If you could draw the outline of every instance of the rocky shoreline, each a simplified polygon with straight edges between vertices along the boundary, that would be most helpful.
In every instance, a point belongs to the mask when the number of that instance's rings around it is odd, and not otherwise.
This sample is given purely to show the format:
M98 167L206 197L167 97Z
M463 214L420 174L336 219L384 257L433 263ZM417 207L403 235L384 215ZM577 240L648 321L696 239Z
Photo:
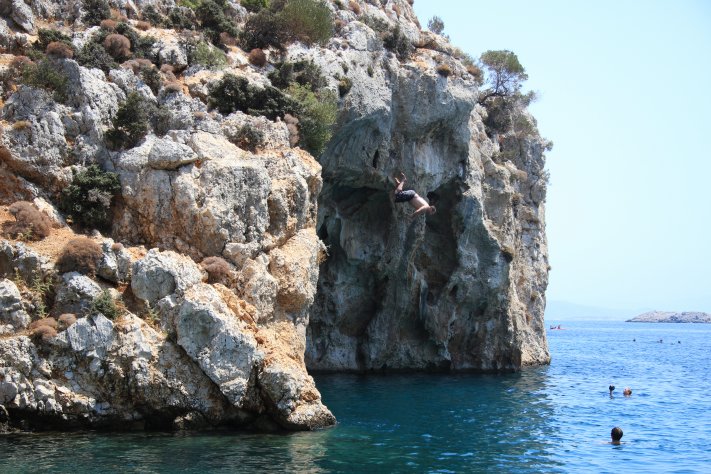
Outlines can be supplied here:
M675 312L653 311L651 312L647 312L626 321L627 322L676 323L711 323L711 313L695 312Z

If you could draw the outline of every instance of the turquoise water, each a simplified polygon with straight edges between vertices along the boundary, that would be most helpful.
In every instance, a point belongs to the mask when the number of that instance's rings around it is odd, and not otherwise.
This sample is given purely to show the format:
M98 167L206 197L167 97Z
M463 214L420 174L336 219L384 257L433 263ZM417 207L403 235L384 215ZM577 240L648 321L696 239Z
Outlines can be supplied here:
M320 375L315 378L325 401L340 421L337 427L317 432L275 435L229 433L193 434L31 434L0 437L0 473L28 472L294 472L303 473L342 472L711 472L711 325L570 322L563 331L550 331L548 335L553 360L552 365L509 375L404 375L386 376ZM625 431L622 446L607 445L611 427L618 425ZM621 396L625 385L634 389L631 398ZM607 391L610 383L618 387L612 399Z

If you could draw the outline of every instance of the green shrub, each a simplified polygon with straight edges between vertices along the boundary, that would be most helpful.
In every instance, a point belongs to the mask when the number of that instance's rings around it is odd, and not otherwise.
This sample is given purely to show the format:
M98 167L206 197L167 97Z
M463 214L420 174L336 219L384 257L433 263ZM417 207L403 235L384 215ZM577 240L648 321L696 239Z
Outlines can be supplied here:
M50 43L57 42L63 43L70 47L74 51L75 49L71 41L70 37L57 30L51 29L46 29L40 28L38 31L38 40L35 44L35 48L40 51L45 51Z
M200 6L201 2L201 0L180 0L177 3L180 7L184 7L190 9L194 11L195 10Z
M157 10L153 5L148 5L143 8L142 15L142 19L156 26L166 26L166 17L159 12Z
M225 115L239 110L252 115L258 116L262 115L272 120L294 111L298 105L292 99L282 93L279 89L269 86L262 88L251 86L246 78L228 74L211 89L208 104L211 108L217 108L219 112Z
M197 21L194 10L187 7L175 7L170 10L168 14L168 21L166 22L166 26L171 26L175 29L179 29L194 30Z
M225 11L226 4L223 1L217 2L213 0L203 0L195 11L197 17L205 33L213 43L218 44L220 33L225 32L234 37L239 34L237 27L231 19L226 16Z
M145 58L155 63L157 59L153 51L153 47L156 40L152 37L139 35L128 23L122 22L117 24L116 29L116 33L120 34L129 39L134 58Z
M125 102L121 104L113 121L113 128L107 131L105 135L107 145L114 149L131 148L137 145L145 136L148 132L149 126L148 120L149 118L146 102L141 95L136 92L129 93Z
M441 18L437 16L433 16L428 22L427 26L429 30L436 34L441 35L444 29L444 23Z
M346 77L341 77L339 80L338 88L339 92L339 96L342 97L346 95L349 92L352 87L352 81L350 78Z
M207 68L214 69L222 68L227 65L227 58L224 52L214 46L203 41L195 43L189 43L185 45L188 52L188 62L192 65L200 65Z
M91 276L95 275L97 267L103 257L103 253L99 244L95 240L82 236L70 240L63 248L59 256L55 266L57 270L60 274L74 271Z
M90 25L99 25L102 20L110 18L111 14L109 4L107 0L83 0L83 4L84 14L83 21Z
M273 47L281 49L291 41L300 41L310 45L314 43L324 44L333 36L333 23L329 8L320 0L296 0L280 1L272 0L269 9L262 9L248 18L240 35L240 43L242 48L248 51L257 48L263 48Z
M109 290L104 290L93 299L88 311L89 311L89 315L103 314L106 318L113 320L120 316L121 312Z
M281 19L277 14L270 10L264 9L248 18L242 30L239 35L239 40L241 48L246 51L250 51L256 48L264 49L270 47L282 49L284 44L288 42L288 36Z
M289 36L291 40L297 40L309 45L314 43L325 44L333 35L333 22L330 11L324 2L317 0L289 0L279 14L283 19L284 24L289 32Z
M48 59L44 59L37 63L30 63L25 65L22 70L22 83L33 87L40 88L52 93L54 100L61 103L67 101L68 87L68 77L62 72Z
M256 12L269 6L269 0L241 0L240 3L244 8L251 12Z
M96 68L100 69L107 74L112 69L118 68L118 65L101 44L89 40L84 46L77 56L77 62L83 66L90 68Z
M146 59L136 59L127 61L122 64L122 67L129 67L134 73L137 76L151 89L154 94L157 94L160 88L162 79L160 73L153 63Z
M383 44L385 48L395 53L400 60L406 60L411 54L415 50L407 36L403 34L398 23L394 29L385 34L383 38Z
M286 92L298 103L298 113L300 133L300 144L316 158L322 153L331 137L337 116L337 99L334 93L324 89L315 93L307 87L296 84L292 84Z
M264 141L264 133L260 130L249 124L245 124L235 133L227 137L240 148L254 152L258 146L262 145Z
M302 61L281 63L276 65L274 70L268 76L274 86L284 90L293 82L307 86L313 91L319 90L326 86L327 82L323 75L320 67L310 60L306 61Z
M91 165L87 169L74 174L72 183L62 191L60 207L64 212L71 216L74 221L84 227L91 228L106 229L110 223L110 217L109 213L113 197L120 192L120 182L117 174L103 171L96 165Z

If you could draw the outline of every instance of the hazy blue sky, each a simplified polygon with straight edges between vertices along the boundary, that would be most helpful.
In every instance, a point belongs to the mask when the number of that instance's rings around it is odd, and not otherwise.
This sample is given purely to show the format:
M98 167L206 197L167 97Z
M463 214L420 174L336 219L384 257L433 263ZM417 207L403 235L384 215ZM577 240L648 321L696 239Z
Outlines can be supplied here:
M547 231L551 266L548 299L610 308L711 311L711 50L711 2L702 0L531 1L415 0L414 7L424 29L432 16L439 15L452 42L474 57L489 49L508 49L516 53L529 76L525 89L538 91L541 99L531 107L542 134L556 144L546 160L552 177L547 200Z

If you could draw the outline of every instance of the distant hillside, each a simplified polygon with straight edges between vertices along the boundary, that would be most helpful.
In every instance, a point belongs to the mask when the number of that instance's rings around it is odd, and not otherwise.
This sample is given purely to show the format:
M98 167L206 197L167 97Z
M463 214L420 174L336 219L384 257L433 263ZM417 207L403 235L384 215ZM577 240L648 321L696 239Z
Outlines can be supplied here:
M711 323L711 314L700 312L677 312L649 311L626 321L628 322L649 322L672 323Z

